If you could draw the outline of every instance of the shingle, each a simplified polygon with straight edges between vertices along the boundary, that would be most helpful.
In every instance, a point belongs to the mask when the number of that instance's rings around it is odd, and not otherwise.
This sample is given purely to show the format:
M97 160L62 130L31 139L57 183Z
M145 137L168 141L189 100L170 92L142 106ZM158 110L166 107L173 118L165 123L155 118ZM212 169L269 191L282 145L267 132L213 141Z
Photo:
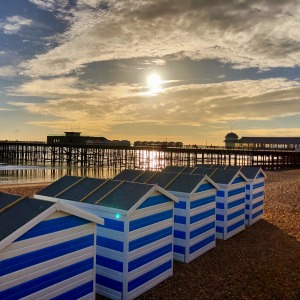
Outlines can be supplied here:
M1 213L0 216L0 240L2 240L30 221L56 203L29 198L25 198ZM7 196L8 199L12 197Z
M73 176L69 176L67 175L65 176L64 176L40 191L36 194L40 195L52 197L55 197L56 195L80 180L82 180L82 177Z
M144 196L148 192L153 188L153 185L144 184L128 182L125 181L118 187L114 190L97 205L104 206L124 210L128 210Z

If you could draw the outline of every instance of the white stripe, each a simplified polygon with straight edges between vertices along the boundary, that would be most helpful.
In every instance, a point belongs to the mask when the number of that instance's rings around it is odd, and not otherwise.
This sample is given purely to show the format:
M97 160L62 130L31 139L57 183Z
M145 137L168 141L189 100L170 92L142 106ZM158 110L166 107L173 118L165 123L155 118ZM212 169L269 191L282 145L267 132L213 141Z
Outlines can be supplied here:
M89 258L93 257L93 246L74 252L68 254L33 266L19 270L15 272L5 275L1 277L1 282L0 289L5 290L17 285L21 284L58 270Z
M57 231L53 233L44 235L29 239L19 241L13 243L3 250L0 255L0 260L2 260L14 257L31 252L45 248L51 246L57 245L64 242L70 241L77 238L83 237L90 234L93 234L93 224L89 223L84 225L75 227L65 230Z
M173 205L173 202L170 202L169 200L169 202L161 204L148 207L136 210L130 217L130 221L142 218L148 216L168 210L172 209Z

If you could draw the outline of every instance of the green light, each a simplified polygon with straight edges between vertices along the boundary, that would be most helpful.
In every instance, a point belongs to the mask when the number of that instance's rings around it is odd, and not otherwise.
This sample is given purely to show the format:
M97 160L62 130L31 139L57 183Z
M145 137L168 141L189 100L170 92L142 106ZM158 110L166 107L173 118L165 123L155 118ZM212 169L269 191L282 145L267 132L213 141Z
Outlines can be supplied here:
M116 213L116 218L119 219L121 215L118 213L117 215Z

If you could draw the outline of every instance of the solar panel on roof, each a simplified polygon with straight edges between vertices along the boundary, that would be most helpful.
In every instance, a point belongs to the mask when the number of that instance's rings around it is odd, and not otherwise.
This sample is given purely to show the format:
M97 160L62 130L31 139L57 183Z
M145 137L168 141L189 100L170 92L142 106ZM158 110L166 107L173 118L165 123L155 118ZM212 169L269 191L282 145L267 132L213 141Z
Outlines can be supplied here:
M166 189L169 191L173 191L187 193L191 193L196 187L203 179L205 175L198 175L184 174L180 174L179 176L175 178L173 182L172 181L170 185L168 185Z
M103 206L110 207L123 210L128 210L136 203L149 191L153 188L153 185L144 184L128 182L123 182L121 185L114 190L97 205Z
M0 214L0 240L2 240L24 225L50 207L56 203L34 199L29 198L25 198L1 213Z
M58 197L64 199L76 201L80 201L82 198L86 196L98 187L105 181L104 179L90 178L83 178L82 180L77 182L77 184L76 184L69 189L59 195Z
M82 179L82 177L74 176L70 176L66 175L48 186L37 193L39 195L47 196L50 197L54 197L58 194L63 191L67 188L71 186L75 183Z

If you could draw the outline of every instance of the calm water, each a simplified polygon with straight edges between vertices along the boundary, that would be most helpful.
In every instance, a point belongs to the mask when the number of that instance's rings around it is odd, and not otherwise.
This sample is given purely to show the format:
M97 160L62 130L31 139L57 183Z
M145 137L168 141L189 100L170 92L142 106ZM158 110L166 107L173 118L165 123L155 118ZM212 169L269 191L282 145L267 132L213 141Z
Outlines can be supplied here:
M98 178L111 178L118 174L121 170L114 169L87 167L84 168L64 165L60 166L53 166L31 165L15 165L7 163L0 163L0 184L13 184L45 182L52 182L60 178L65 175L80 176L84 176Z

